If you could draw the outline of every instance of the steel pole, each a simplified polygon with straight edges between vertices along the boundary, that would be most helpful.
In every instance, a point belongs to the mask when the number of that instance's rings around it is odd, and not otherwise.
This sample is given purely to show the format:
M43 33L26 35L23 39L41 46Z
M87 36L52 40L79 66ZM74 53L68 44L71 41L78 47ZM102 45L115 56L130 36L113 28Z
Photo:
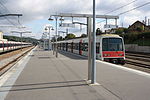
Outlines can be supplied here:
M49 52L50 50L50 26L49 28Z
M22 33L20 33L21 37L21 52L22 50Z
M92 49L91 47L92 53L92 71L91 84L95 84L96 82L96 40L95 27L95 20L96 16L95 13L95 0L93 0L93 28L92 41Z
M115 24L117 29L117 19L115 19Z
M44 51L45 49L45 38L44 40Z
M88 42L88 80L91 80L91 60L92 62L91 57L91 18L89 17L87 17L87 28Z
M54 50L55 47L54 46L54 39L53 42L53 56L55 51Z
M58 20L57 16L55 17L56 21L56 59L58 57L58 53L57 44L57 18Z

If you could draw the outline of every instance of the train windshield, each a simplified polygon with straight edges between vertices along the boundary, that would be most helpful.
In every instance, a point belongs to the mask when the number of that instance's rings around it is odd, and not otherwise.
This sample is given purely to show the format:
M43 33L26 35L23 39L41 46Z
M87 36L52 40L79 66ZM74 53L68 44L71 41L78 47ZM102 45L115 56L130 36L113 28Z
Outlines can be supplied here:
M123 43L121 38L103 38L102 45L102 50L105 51L123 51Z

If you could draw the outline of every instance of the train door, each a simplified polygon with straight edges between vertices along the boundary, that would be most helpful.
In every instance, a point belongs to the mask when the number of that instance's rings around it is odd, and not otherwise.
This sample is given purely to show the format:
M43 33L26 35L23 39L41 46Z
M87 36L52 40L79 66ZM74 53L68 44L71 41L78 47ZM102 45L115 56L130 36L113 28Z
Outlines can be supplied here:
M71 51L73 54L73 41L71 44Z
M9 44L7 40L7 51L9 48Z
M79 55L82 55L82 42L80 40L79 45Z
M68 43L66 43L66 51L68 51Z
M4 50L5 47L4 46L4 41L3 44L3 52Z
M62 47L63 45L62 50L64 50L64 43L62 43Z
M4 42L2 40L2 44L3 50L4 52Z
M12 43L13 48L14 50L14 43Z

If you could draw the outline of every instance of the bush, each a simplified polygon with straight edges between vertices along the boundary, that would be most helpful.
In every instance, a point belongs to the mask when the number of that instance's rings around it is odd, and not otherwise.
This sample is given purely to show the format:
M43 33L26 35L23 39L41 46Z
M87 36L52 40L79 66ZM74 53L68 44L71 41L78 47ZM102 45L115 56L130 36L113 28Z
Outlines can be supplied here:
M121 36L123 37L124 36L125 44L138 44L138 45L143 45L143 42L144 42L144 45L150 46L150 41L149 40L150 40L150 32L138 33L138 34L137 33L129 33L124 35L122 34ZM123 36L122 35L123 35Z

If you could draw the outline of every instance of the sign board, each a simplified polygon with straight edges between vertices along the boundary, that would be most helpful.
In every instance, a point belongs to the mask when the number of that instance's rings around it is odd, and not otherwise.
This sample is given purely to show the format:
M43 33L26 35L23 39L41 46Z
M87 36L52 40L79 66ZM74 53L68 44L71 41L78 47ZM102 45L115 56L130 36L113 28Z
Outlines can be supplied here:
M75 25L71 23L63 23L59 24L59 27L75 27Z
M108 24L106 25L105 23L104 28L118 28L118 26L116 25Z

